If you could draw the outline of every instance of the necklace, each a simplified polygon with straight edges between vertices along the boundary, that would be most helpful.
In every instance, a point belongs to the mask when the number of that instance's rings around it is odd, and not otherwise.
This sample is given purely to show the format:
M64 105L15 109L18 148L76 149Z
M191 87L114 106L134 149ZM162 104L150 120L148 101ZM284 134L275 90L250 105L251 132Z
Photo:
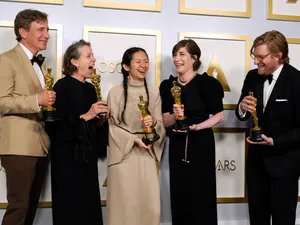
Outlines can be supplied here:
M185 86L187 82L182 82L179 77L178 75L177 79L177 83L181 85L181 86Z
M195 73L190 80L183 82L180 80L179 76L177 76L177 83L181 85L181 86L185 86L198 74L196 73Z

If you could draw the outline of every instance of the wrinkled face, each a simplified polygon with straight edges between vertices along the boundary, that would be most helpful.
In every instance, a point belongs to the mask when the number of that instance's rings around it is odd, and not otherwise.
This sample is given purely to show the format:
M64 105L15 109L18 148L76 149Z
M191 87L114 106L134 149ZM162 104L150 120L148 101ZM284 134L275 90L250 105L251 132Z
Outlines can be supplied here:
M93 52L90 46L84 45L86 46L83 46L78 49L80 54L80 55L79 59L72 59L72 64L78 68L76 76L77 75L83 78L90 78L92 75L96 60L94 56Z
M173 62L175 66L176 72L180 75L184 74L188 72L192 72L193 70L193 65L195 61L195 57L194 59L191 54L187 51L186 47L181 47L173 56Z
M144 80L144 78L146 78L147 73L149 69L149 60L145 52L141 51L137 51L139 52L134 53L132 59L130 63L130 66L123 64L124 69L129 72L129 75L130 79L135 80Z
M23 28L19 28L19 34L20 34L22 38L21 43L32 52L33 56L34 55L39 51L44 50L47 48L47 44L48 40L50 37L49 32L48 21L46 20L42 20L38 21L33 21L28 31Z
M263 44L256 47L255 46L252 56L253 59L254 57L254 64L257 65L258 69L258 74L263 75L268 75L273 73L280 65L279 61L281 57L282 53L281 53L277 55L271 54L269 51L267 44Z

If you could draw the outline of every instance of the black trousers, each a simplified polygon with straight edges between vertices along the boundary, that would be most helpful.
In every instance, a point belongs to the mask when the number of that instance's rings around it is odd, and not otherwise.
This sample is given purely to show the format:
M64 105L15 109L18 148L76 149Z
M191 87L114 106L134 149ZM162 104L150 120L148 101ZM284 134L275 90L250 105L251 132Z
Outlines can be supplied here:
M296 211L298 196L298 177L283 177L285 178L272 177L268 172L265 166L263 157L255 157L251 155L248 155L247 170L246 174L248 194L250 225L270 225L272 220L272 225L295 225L296 215Z

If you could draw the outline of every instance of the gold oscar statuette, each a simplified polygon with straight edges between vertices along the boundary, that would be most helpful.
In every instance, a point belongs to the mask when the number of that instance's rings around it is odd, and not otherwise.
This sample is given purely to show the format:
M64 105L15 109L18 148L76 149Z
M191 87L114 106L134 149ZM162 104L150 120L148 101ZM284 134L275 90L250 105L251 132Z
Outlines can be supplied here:
M42 108L43 120L46 122L54 122L56 119L56 109L50 105L46 106L43 106ZM53 69L49 68L48 67L46 75L44 75L45 85L45 90L49 91L53 91L54 77L51 73Z
M287 0L287 3L297 3L297 0Z
M91 81L94 86L96 92L97 98L98 101L102 101L101 88L101 84L100 86L101 81L101 77L100 75L96 73L96 69L93 69L93 73L91 79ZM98 117L103 117L107 114L105 113L100 113L99 112ZM107 105L107 103L104 104Z
M160 137L156 132L155 128L152 126L146 127L145 125L144 130L144 136L142 139L142 140L146 146L153 143L159 139ZM143 100L143 96L139 96L140 101L139 101L137 105L141 112L143 118L150 116L149 111L148 113L147 103L148 102Z
M181 88L178 86L176 81L173 81L173 87L171 89L172 96L174 97L174 101L176 105L182 106L181 99ZM189 126L188 126L186 118L186 116L177 116L175 117L176 123L173 129L180 130L187 130Z
M262 132L262 127L261 129L258 125L258 119L256 111L255 111L251 113L252 115L254 126L254 127L250 129L250 140L254 142L259 142L263 141L262 136L261 138ZM253 92L249 92L249 96L254 97L254 96ZM257 103L257 99L255 97L255 103L254 107L256 107Z

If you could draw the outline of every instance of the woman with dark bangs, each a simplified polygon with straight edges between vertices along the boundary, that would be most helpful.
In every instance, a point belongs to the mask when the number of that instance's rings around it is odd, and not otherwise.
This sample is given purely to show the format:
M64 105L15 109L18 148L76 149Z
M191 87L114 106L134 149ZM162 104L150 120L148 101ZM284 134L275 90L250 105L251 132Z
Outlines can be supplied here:
M173 47L173 61L178 76L169 78L161 83L160 90L162 101L162 109L164 124L170 131L169 157L172 223L174 225L198 225L204 223L208 225L217 225L216 188L215 159L215 142L212 127L224 120L223 106L222 99L224 95L222 86L217 79L209 76L205 73L201 75L197 73L201 63L200 59L201 53L200 49L196 43L192 40L182 40ZM171 90L174 84L180 88L181 96L179 97L182 105L179 105L172 95ZM175 118L184 118L185 115L186 130L173 129L176 122Z

